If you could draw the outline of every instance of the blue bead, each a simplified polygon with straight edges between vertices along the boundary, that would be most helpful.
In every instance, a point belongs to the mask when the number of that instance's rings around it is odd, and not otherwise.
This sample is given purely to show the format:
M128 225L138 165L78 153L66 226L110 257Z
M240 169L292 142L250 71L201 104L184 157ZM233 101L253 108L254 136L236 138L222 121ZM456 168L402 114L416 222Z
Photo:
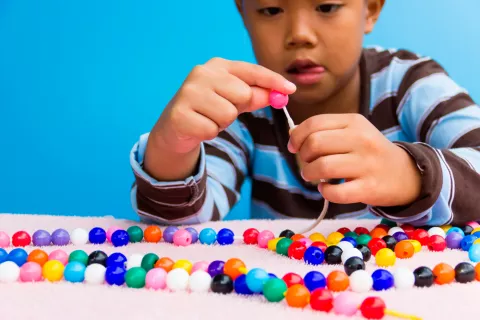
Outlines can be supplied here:
M453 227L449 229L446 234L447 235L452 232L456 232L461 234L462 236L466 236L465 235L462 229L458 227Z
M319 265L323 263L324 259L324 255L323 251L319 248L314 246L310 246L304 253L304 258L305 263L312 265Z
M189 231L192 236L192 240L191 243L193 244L197 242L198 240L198 232L196 231L197 230L191 227L189 227L185 229L188 231Z
M20 267L27 262L28 255L26 251L24 249L20 248L16 248L12 250L11 250L9 254L8 253L7 261L11 261L18 265Z
M125 268L121 267L117 265L113 265L115 266L111 266L107 267L105 275L105 280L108 284L113 285L122 286L125 282L125 275L126 271Z
M206 228L202 230L199 235L199 239L201 244L205 244L210 245L215 243L217 237L216 233L213 229L209 228Z
M269 277L272 278L278 278L275 274L271 273L269 273Z
M326 279L325 277L321 272L317 271L310 271L305 275L304 279L304 283L305 285L309 290L311 292L318 288L325 288L326 286Z
M254 293L248 288L246 280L246 275L244 274L242 274L235 279L234 284L234 289L236 293L246 295L250 295Z
M388 271L383 269L378 269L372 273L373 285L373 289L377 291L386 290L394 286L394 278L392 274Z
M480 244L473 244L468 251L469 253L469 259L473 262L478 263L476 262L480 262Z
M234 233L230 229L224 228L218 232L217 238L217 242L221 245L229 245L233 243L234 241Z
M340 240L342 241L347 241L349 242L353 245L354 249L357 245L357 243L355 239L351 237L345 237Z
M469 250L473 243L477 238L476 236L472 235L467 235L462 239L460 243L460 247L461 247L463 251L469 251Z
M8 255L7 251L2 248L0 248L0 263L2 263L8 260Z
M250 290L255 293L261 293L263 290L263 286L266 281L270 279L268 273L264 270L260 268L254 268L247 273L246 280L247 285Z
M478 237L476 238L480 238L480 231L476 231L476 232L471 235Z
M130 241L128 232L124 230L117 230L112 234L111 239L112 244L116 247L124 246L128 244L129 242Z
M408 240L409 238L407 234L403 232L396 232L393 236L397 242L397 243L404 240Z
M107 258L107 267L112 266L117 266L124 267L127 261L127 260L126 256L121 253L117 252L113 253Z
M76 261L73 261L68 263L65 267L64 272L64 276L65 280L69 282L76 283L82 282L84 281L86 266L80 262Z
M103 244L106 240L106 233L104 229L98 227L94 227L96 228L91 229L89 233L89 242L93 244Z

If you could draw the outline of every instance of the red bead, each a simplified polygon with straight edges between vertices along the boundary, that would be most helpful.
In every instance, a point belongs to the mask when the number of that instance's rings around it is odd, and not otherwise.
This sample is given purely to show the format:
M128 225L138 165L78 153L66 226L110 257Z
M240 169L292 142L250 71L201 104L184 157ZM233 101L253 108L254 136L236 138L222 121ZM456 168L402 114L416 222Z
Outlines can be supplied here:
M369 234L370 233L368 229L364 227L359 227L355 228L354 232L358 234L359 235L365 234Z
M422 246L424 246L428 245L429 239L429 235L427 231L423 229L418 229L414 231L413 235L413 239L418 241L420 242Z
M307 248L305 244L299 241L295 241L289 246L288 251L288 256L293 259L299 260L303 259L304 255L305 252Z
M311 246L314 246L319 248L323 251L324 253L327 248L327 246L324 242L318 241L311 243Z
M415 227L409 224L404 224L400 227L404 230L404 233L410 238L408 239L413 239L413 235L415 231Z
M18 247L24 247L30 245L31 241L31 237L30 236L27 232L23 231L19 231L15 233L14 233L12 237L12 242L13 246Z
M304 285L304 282L301 276L295 273L289 273L285 274L283 278L282 278L285 282L288 288L296 284L299 284Z
M329 312L332 310L333 306L333 297L332 293L328 290L324 288L319 288L314 290L311 294L310 299L310 305L313 310L321 311L325 312Z
M380 224L378 225L374 228L379 228L385 230L388 234L388 232L390 228L390 227L384 224Z
M362 303L360 307L360 310L363 316L364 317L368 319L381 319L384 317L385 313L386 306L384 302L381 298L377 297L367 297Z
M387 246L384 240L379 238L374 238L370 240L367 245L371 252L374 257L378 251L382 249L387 247Z
M259 232L257 229L253 228L250 228L246 230L245 231L243 234L244 243L249 245L256 244L258 244L257 243Z
M344 235L346 233L352 231L348 228L344 227L341 228L336 231L339 232Z
M428 242L428 247L430 251L438 251L436 252L444 251L446 248L446 240L442 237L438 235L433 235L429 237Z

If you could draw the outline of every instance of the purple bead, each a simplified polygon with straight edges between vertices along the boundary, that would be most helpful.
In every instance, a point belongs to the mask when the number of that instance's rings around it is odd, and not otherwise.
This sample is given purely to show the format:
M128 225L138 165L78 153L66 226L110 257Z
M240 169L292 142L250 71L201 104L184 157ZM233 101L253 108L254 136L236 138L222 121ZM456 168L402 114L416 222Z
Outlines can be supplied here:
M52 243L55 245L61 246L68 245L70 242L70 238L69 234L66 230L62 229L56 229L52 234Z
M215 276L224 272L224 268L225 262L217 260L215 261L213 261L208 267L208 272L212 278Z
M190 227L186 228L187 231L189 231L192 237L192 242L191 242L192 244L197 242L198 240L198 233L194 228Z
M409 238L406 233L402 232L396 232L393 236L397 242L397 243L404 240L408 240Z
M464 237L463 235L457 232L450 232L446 237L447 247L450 249L456 249L460 248L460 244L462 240Z
M50 233L44 230L37 230L32 236L32 241L35 246L47 246L51 244L51 237Z
M178 228L173 226L170 226L166 228L163 233L163 237L165 241L165 242L169 243L173 243L173 237L175 233L175 232L179 230Z

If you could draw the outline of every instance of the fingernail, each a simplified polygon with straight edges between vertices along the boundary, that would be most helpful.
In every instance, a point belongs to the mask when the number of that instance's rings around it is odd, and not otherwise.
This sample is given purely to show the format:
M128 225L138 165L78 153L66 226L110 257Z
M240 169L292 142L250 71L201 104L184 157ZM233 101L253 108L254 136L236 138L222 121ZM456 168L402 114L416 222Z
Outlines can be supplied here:
M284 87L285 85L285 89L288 91L292 91L292 92L296 90L296 85L293 83L289 81L286 81Z
M287 146L287 148L291 153L295 153L295 151L292 145L290 140L289 139Z
M307 178L306 180L303 174L303 171L300 171L300 174L303 180L308 181Z

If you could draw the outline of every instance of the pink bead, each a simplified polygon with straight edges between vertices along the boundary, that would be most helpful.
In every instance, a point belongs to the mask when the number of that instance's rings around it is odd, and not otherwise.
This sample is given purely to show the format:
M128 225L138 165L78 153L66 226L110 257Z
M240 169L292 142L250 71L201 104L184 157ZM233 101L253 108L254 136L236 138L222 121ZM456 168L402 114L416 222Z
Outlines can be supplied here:
M187 246L191 244L192 240L192 236L190 232L188 230L184 229L179 229L174 233L173 240L174 244L178 246Z
M308 238L302 238L298 240L300 242L304 244L307 248L310 247L313 242L313 241Z
M480 226L477 222L473 221L466 224L468 225L474 229Z
M353 316L358 310L358 308L361 304L360 296L351 292L342 292L334 299L333 304L333 309L336 314L339 315Z
M280 109L284 107L288 104L289 99L288 95L286 95L277 91L272 91L270 94L269 98L269 102L272 107L276 109Z
M9 246L10 244L10 239L8 235L4 232L2 231L0 231L0 248L5 248Z
M42 268L38 263L34 262L28 262L24 264L23 264L21 268L20 269L20 278L22 282L34 282L42 280Z
M200 270L203 271L208 272L208 268L210 263L205 261L199 261L194 264L192 268L191 273L192 274L196 271Z
M106 237L109 243L110 241L111 243L111 238L114 232L121 229L122 228L120 228L116 226L113 226L109 228L106 233Z
M149 289L155 289L153 290L164 289L166 286L166 280L167 272L162 268L154 268L150 270L149 270L146 276L145 280L146 288Z
M49 260L56 260L60 261L63 265L66 265L68 262L68 254L64 251L59 249L52 251L49 255Z
M268 241L275 238L274 234L270 231L266 230L262 231L261 231L258 236L258 246L261 248L267 248L268 244Z

